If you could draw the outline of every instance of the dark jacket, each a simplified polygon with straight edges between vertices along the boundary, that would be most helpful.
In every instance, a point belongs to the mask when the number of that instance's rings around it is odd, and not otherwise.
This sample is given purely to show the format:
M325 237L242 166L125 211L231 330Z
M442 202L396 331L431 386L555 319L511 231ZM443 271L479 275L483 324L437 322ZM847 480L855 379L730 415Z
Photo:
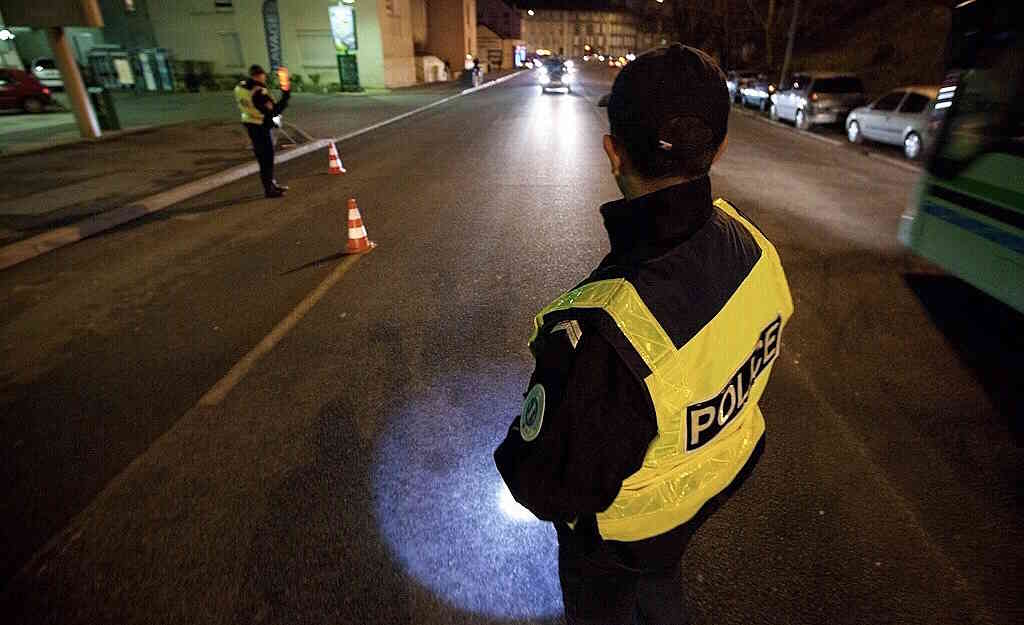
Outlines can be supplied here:
M253 102L254 106L264 112L264 118L262 124L265 127L273 127L274 123L272 118L280 114L287 108L290 98L290 91L283 91L281 100L276 103L263 83L250 78L244 81L244 87L250 91L257 87L263 87L263 90L253 95Z
M565 310L571 318L548 320L535 345L536 367L529 385L544 384L546 404L540 435L529 443L521 438L518 418L495 453L496 465L514 497L538 517L560 525L578 519L577 533L590 533L597 540L595 514L606 509L616 497L624 480L641 467L647 448L658 432L654 409L643 381L649 372L623 334L603 310ZM683 345L714 317L760 258L760 248L749 232L713 205L709 179L705 177L628 201L611 202L600 208L611 243L611 251L585 282L623 277L633 286L678 347ZM561 329L567 321L576 321L581 332L577 343L570 328ZM657 543L660 536L639 543Z

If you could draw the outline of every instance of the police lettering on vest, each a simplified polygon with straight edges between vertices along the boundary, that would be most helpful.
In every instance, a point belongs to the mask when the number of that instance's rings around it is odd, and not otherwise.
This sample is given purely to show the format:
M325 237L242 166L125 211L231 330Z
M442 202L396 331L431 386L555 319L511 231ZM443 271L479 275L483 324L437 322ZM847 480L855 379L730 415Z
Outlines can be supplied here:
M746 463L766 428L758 403L780 350L782 331L794 308L778 253L764 235L728 203L718 199L716 208L745 229L761 249L760 258L713 318L683 345L676 345L629 281L622 277L588 282L566 293L536 316L531 349L539 336L564 321L572 309L598 309L607 314L643 363L632 365L646 387L657 419L658 433L649 446L640 469L625 480L610 507L596 515L599 534L608 540L637 541L664 533L691 519L703 505L731 482Z
M693 452L710 442L733 418L742 412L750 396L750 389L761 373L765 371L778 355L782 318L777 318L763 330L750 356L736 372L725 387L716 396L687 408L687 428L686 451Z

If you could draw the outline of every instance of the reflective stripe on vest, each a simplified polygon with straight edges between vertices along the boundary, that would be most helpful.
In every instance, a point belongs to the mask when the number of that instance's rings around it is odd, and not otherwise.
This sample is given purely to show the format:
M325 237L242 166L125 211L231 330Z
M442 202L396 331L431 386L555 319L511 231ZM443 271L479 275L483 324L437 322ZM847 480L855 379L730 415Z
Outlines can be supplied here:
M709 499L728 486L748 460L766 425L757 403L764 390L780 346L781 332L794 307L776 250L763 234L723 200L716 200L715 205L746 228L762 249L761 257L718 314L681 348L677 347L629 282L622 278L587 283L563 295L537 315L530 347L544 328L546 315L574 308L600 308L610 316L651 372L644 380L656 413L659 432L648 448L642 467L627 479L610 507L596 516L601 537L611 540L634 541L662 534L691 519Z
M254 94L261 91L265 91L264 87L256 86L251 90L247 89L243 83L236 86L234 90L234 94L241 114L241 119L242 123L262 124L265 115L254 105L253 100Z

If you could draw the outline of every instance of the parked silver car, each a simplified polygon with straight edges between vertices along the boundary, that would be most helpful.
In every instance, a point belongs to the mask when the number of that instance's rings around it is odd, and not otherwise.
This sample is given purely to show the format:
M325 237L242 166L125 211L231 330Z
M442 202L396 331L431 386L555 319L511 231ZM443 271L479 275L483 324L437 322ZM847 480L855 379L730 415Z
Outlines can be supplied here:
M758 72L751 70L732 70L727 73L726 78L726 84L730 99L734 103L740 103L741 99L741 90L746 83L754 79L758 76Z
M760 111L765 112L769 109L771 96L776 90L775 84L767 78L766 74L758 74L756 77L746 81L740 90L741 94L741 104L745 107L754 107L759 109Z
M865 139L896 145L902 145L907 159L916 159L922 154L926 141L930 138L927 133L929 119L939 90L939 86L919 85L899 88L888 93L866 106L855 109L848 116L846 126L848 140L853 143L859 143Z
M802 72L794 74L791 82L784 88L780 88L771 98L770 114L773 120L783 119L793 121L799 129L809 129L812 125L843 122L849 111L867 102L861 79L852 73L820 72Z

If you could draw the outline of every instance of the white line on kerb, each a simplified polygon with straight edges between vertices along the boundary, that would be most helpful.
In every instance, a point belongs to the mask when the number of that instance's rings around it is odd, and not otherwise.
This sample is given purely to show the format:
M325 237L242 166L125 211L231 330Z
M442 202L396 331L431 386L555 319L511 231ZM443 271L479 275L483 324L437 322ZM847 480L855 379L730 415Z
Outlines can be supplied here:
M106 211L70 226L61 227L11 244L0 248L0 271L40 255L79 241L85 238L153 213L253 174L259 169L257 163L247 163L139 200L128 205ZM455 99L505 82L519 75L520 71L428 104L345 135L331 139L323 139L304 144L276 156L276 162L281 163L305 155L322 148L332 141L336 143L350 139L417 114Z
M251 350L229 370L229 372L198 400L197 406L214 406L220 403L227 395L246 375L261 358L272 350L326 294L363 255L352 255L342 260L328 276L310 293Z

